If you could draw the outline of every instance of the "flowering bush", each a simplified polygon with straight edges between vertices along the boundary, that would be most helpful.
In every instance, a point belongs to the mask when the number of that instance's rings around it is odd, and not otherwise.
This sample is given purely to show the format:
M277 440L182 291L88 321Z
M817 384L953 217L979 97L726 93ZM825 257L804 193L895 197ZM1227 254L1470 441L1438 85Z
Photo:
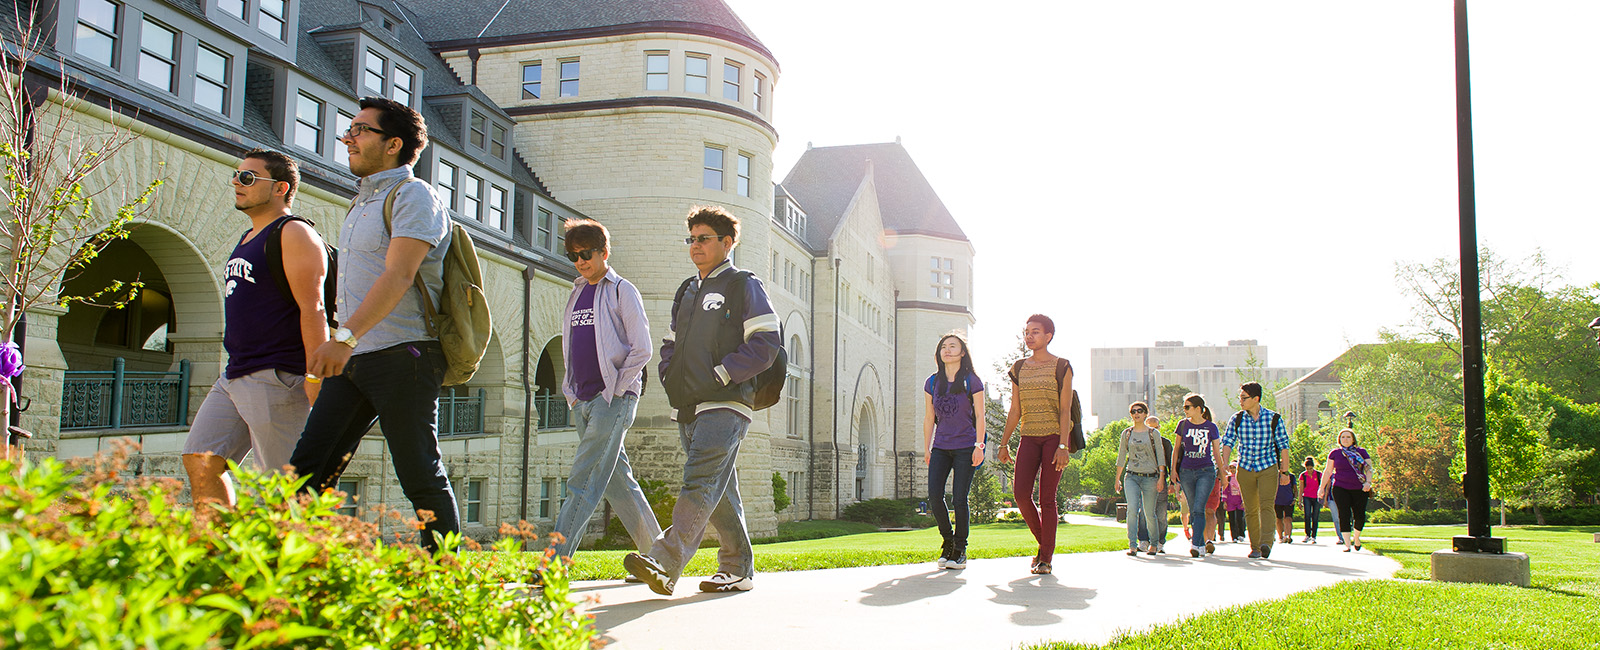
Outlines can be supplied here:
M466 569L451 553L432 558L412 544L385 543L374 524L335 513L343 495L329 492L315 497L296 494L297 480L235 469L241 484L236 509L202 505L200 515L176 499L183 486L174 479L130 479L118 476L125 454L68 467L50 458L19 471L0 460L0 612L0 647L149 648L588 648L595 635L589 618L579 613L569 594L565 565L546 554L537 565L543 588L509 584L531 579L512 556L532 527L515 529Z

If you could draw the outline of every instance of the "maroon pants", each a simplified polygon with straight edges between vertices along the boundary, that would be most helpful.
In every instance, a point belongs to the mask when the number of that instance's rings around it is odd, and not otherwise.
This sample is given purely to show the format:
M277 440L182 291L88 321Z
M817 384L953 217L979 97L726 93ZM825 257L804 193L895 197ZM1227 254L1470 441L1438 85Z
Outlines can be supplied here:
M1058 524L1060 520L1056 494L1062 472L1055 467L1054 456L1059 446L1060 435L1045 436L1021 436L1016 461L1014 488L1014 496L1021 514L1039 544L1039 559L1044 562L1052 562ZM1033 499L1036 485L1038 489L1038 500Z

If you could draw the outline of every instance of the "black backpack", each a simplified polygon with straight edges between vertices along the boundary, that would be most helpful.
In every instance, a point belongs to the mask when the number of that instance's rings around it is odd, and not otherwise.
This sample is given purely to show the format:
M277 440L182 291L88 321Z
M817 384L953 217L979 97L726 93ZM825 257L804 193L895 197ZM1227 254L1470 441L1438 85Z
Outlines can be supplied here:
M782 393L787 377L788 359L786 349L782 344L783 332L780 324L779 337L780 341L774 361L754 378L753 410L757 411L767 409L781 401ZM743 314L747 283L753 275L752 271L743 270L738 272L741 281L737 289L729 292L728 303L729 313ZM672 305L675 313L684 294L695 278L691 277L682 283L675 294ZM742 321L737 325L742 328Z
M292 303L295 301L283 267L281 238L283 225L292 220L303 222L314 228L314 222L298 216L290 215L274 222L265 234L265 254L269 273L281 294ZM326 256L327 270L323 286L323 298L327 322L330 327L338 327L338 322L335 317L337 290L337 272L338 250L324 239L323 244Z

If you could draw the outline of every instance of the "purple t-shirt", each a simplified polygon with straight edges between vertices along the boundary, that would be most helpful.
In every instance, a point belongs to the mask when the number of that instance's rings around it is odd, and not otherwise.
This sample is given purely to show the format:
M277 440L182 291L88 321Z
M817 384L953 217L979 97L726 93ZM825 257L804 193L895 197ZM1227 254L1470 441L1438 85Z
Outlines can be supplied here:
M1187 418L1180 420L1175 433L1183 445L1181 469L1196 469L1214 466L1213 451L1216 441L1220 439L1220 432L1215 423L1207 422L1196 425Z
M1282 506L1293 505L1296 499L1295 490L1295 480L1292 475L1289 484L1279 484L1275 500L1275 505Z
M229 355L225 377L235 379L269 367L298 375L306 372L304 343L301 337L300 310L297 303L279 290L268 268L265 244L270 232L288 217L281 217L252 238L237 245L225 267L225 324L223 343Z
M985 389L981 379L971 374L965 375L964 380L946 384L946 394L939 394L938 387L940 373L934 373L925 383L925 390L932 398L936 420L933 447L947 450L971 448L977 444L975 412L971 396L981 392Z
M592 400L604 390L604 381L600 373L595 330L595 284L588 284L582 290L569 316L571 341L569 347L572 357L569 361L578 401Z
M1328 454L1334 470L1332 485L1350 490L1362 490L1363 486L1357 470L1346 456L1344 447L1337 447ZM1349 449L1362 458L1363 465L1370 461L1370 455L1364 448L1356 447L1350 447Z

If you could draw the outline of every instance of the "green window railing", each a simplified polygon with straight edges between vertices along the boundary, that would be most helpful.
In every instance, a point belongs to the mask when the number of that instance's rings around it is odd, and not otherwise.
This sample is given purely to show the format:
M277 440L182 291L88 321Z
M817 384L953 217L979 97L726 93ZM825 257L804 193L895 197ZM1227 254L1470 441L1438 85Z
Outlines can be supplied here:
M538 429L543 430L565 428L570 427L570 410L563 395L554 393L548 394L536 394L533 399L538 418Z
M479 435L484 432L484 407L487 393L480 387L473 393L457 395L450 389L440 395L438 402L439 414L439 436Z
M177 372L126 371L124 358L116 358L110 371L68 371L64 373L61 421L60 430L181 426L187 424L188 398L191 365L188 359L181 360Z

